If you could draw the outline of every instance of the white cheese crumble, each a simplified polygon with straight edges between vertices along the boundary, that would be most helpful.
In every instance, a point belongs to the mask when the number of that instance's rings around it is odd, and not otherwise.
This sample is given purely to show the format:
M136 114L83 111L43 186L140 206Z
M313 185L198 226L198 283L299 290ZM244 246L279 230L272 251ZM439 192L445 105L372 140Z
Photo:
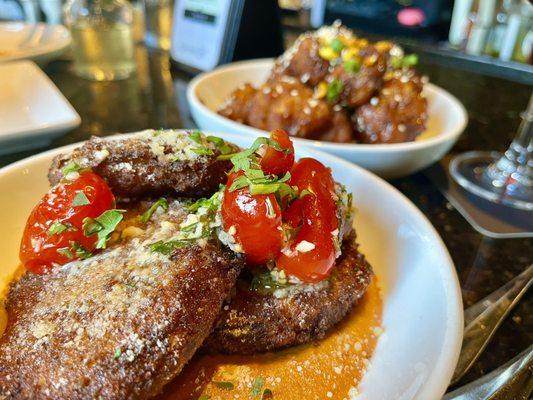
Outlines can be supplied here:
M295 248L296 251L301 253L305 253L310 251L314 249L316 247L314 243L309 242L305 240L303 240L297 244Z

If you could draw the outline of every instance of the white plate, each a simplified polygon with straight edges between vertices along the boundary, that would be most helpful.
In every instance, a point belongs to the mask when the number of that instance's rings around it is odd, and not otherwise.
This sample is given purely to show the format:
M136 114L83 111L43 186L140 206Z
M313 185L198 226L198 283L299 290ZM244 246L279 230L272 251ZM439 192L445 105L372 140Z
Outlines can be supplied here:
M52 138L79 125L81 121L80 117L52 81L31 61L19 61L0 65L0 155L22 149L42 146L48 144Z
M428 110L429 118L426 131L414 142L394 144L343 144L305 139L295 139L296 143L304 144L338 156L355 163L385 178L399 177L413 173L441 159L455 143L466 126L467 114L461 103L453 96L444 90L432 84L426 84L425 91L428 101ZM217 108L226 100L230 93L240 85L247 82L257 86L263 83L269 74L273 64L272 59L233 63L199 75L192 80L188 87L187 96L192 115L200 128L213 131L238 133L253 136L266 135L264 131L233 121L216 113Z
M356 226L361 247L376 271L384 298L383 324L384 330L360 388L359 399L386 400L400 399L405 400L415 399L426 400L440 399L450 381L458 356L462 340L463 318L461 294L454 266L442 241L430 223L413 204L389 184L372 174L339 158L301 146L296 144L297 155L315 157L332 168L335 178L346 185L353 193L357 209ZM25 221L32 208L48 188L47 171L52 157L75 147L69 146L31 157L0 170L0 193L10 193L0 199L0 218L4 234L0 244L0 279L9 275L18 263L18 247ZM250 145L251 139L241 135L215 134L242 146Z
M10 61L25 59L30 59L39 63L44 63L59 56L67 49L71 42L71 35L67 28L62 25L50 25L42 23L33 24L20 22L0 22L0 63Z

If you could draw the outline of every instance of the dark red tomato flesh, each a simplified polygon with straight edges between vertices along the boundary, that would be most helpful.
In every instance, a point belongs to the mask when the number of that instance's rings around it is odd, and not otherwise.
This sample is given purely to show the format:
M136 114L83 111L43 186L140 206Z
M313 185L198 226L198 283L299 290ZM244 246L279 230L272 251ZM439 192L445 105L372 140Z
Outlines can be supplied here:
M97 175L91 172L84 172L75 180L68 183L61 183L53 187L40 201L32 211L27 221L21 242L20 253L20 259L27 269L35 273L41 274L49 271L54 264L63 264L76 258L76 251L72 249L72 243L78 244L88 251L94 251L96 240L96 235L88 237L83 234L82 225L85 218L96 218L105 211L114 207L114 196L105 181ZM59 233L51 233L50 228L55 224L61 224L66 229Z
M221 211L223 227L227 233L235 229L234 237L237 243L241 245L248 263L252 265L259 265L276 258L282 248L281 211L274 194L251 196L247 188L239 189L230 193L229 189L235 179L244 173L240 172L230 174L224 194Z
M294 149L293 144L287 133L283 130L273 130L270 135L271 139L276 141L283 149L290 150L286 153L274 149L273 147L267 146L265 152L260 161L261 170L267 174L269 174L281 176L290 170L294 163Z
M306 189L312 193L293 202L284 213L284 220L294 228L299 227L299 231L289 244L290 252L281 255L276 261L277 267L288 273L297 277L302 281L311 283L318 282L328 277L335 264L335 256L336 250L331 232L338 228L338 220L336 214L336 206L333 198L334 182L329 169L315 159L305 158L297 162L291 170L291 185L298 186L300 191Z

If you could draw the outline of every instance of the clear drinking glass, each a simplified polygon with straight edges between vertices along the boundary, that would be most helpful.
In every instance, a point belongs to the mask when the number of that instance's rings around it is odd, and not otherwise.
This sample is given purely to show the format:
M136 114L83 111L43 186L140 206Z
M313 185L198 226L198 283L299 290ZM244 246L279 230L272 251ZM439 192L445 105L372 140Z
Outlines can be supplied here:
M461 154L455 157L450 164L450 172L455 181L466 190L487 200L524 210L533 210L533 94L532 94L526 111L521 114L522 120L517 135L505 153L474 151Z
M65 7L65 20L71 31L72 39L73 58L74 62L73 68L75 73L83 78L100 81L124 79L130 76L135 70L133 31L133 8L126 0L70 0Z
M147 46L164 50L169 50L171 45L172 18L174 5L174 0L144 0L145 26L145 42Z

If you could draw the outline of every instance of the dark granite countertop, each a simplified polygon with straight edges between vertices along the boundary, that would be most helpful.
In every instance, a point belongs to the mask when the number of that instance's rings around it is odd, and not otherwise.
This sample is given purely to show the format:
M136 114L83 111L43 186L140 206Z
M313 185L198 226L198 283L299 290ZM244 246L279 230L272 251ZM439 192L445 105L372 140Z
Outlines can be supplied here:
M57 61L46 66L45 71L82 117L82 126L51 142L50 148L84 140L93 135L101 136L150 128L169 127L193 127L185 97L186 86L191 77L181 72L171 69L168 58L164 53L150 52L144 46L137 46L137 75L125 81L101 83L82 80L69 72L69 62ZM462 287L465 306L470 305L491 292L522 271L532 262L533 241L529 239L490 239L475 231L439 192L422 172L391 182L402 192L425 214L443 238L456 265ZM529 86L468 72L426 64L422 57L420 70L429 76L430 80L455 95L467 108L470 120L468 127L452 151L457 153L469 150L506 150L519 123L518 113L525 108L531 91ZM533 297L529 293L508 317L481 358L462 382L472 380L509 360L533 342ZM0 166L5 165L35 153L35 151L0 156Z

